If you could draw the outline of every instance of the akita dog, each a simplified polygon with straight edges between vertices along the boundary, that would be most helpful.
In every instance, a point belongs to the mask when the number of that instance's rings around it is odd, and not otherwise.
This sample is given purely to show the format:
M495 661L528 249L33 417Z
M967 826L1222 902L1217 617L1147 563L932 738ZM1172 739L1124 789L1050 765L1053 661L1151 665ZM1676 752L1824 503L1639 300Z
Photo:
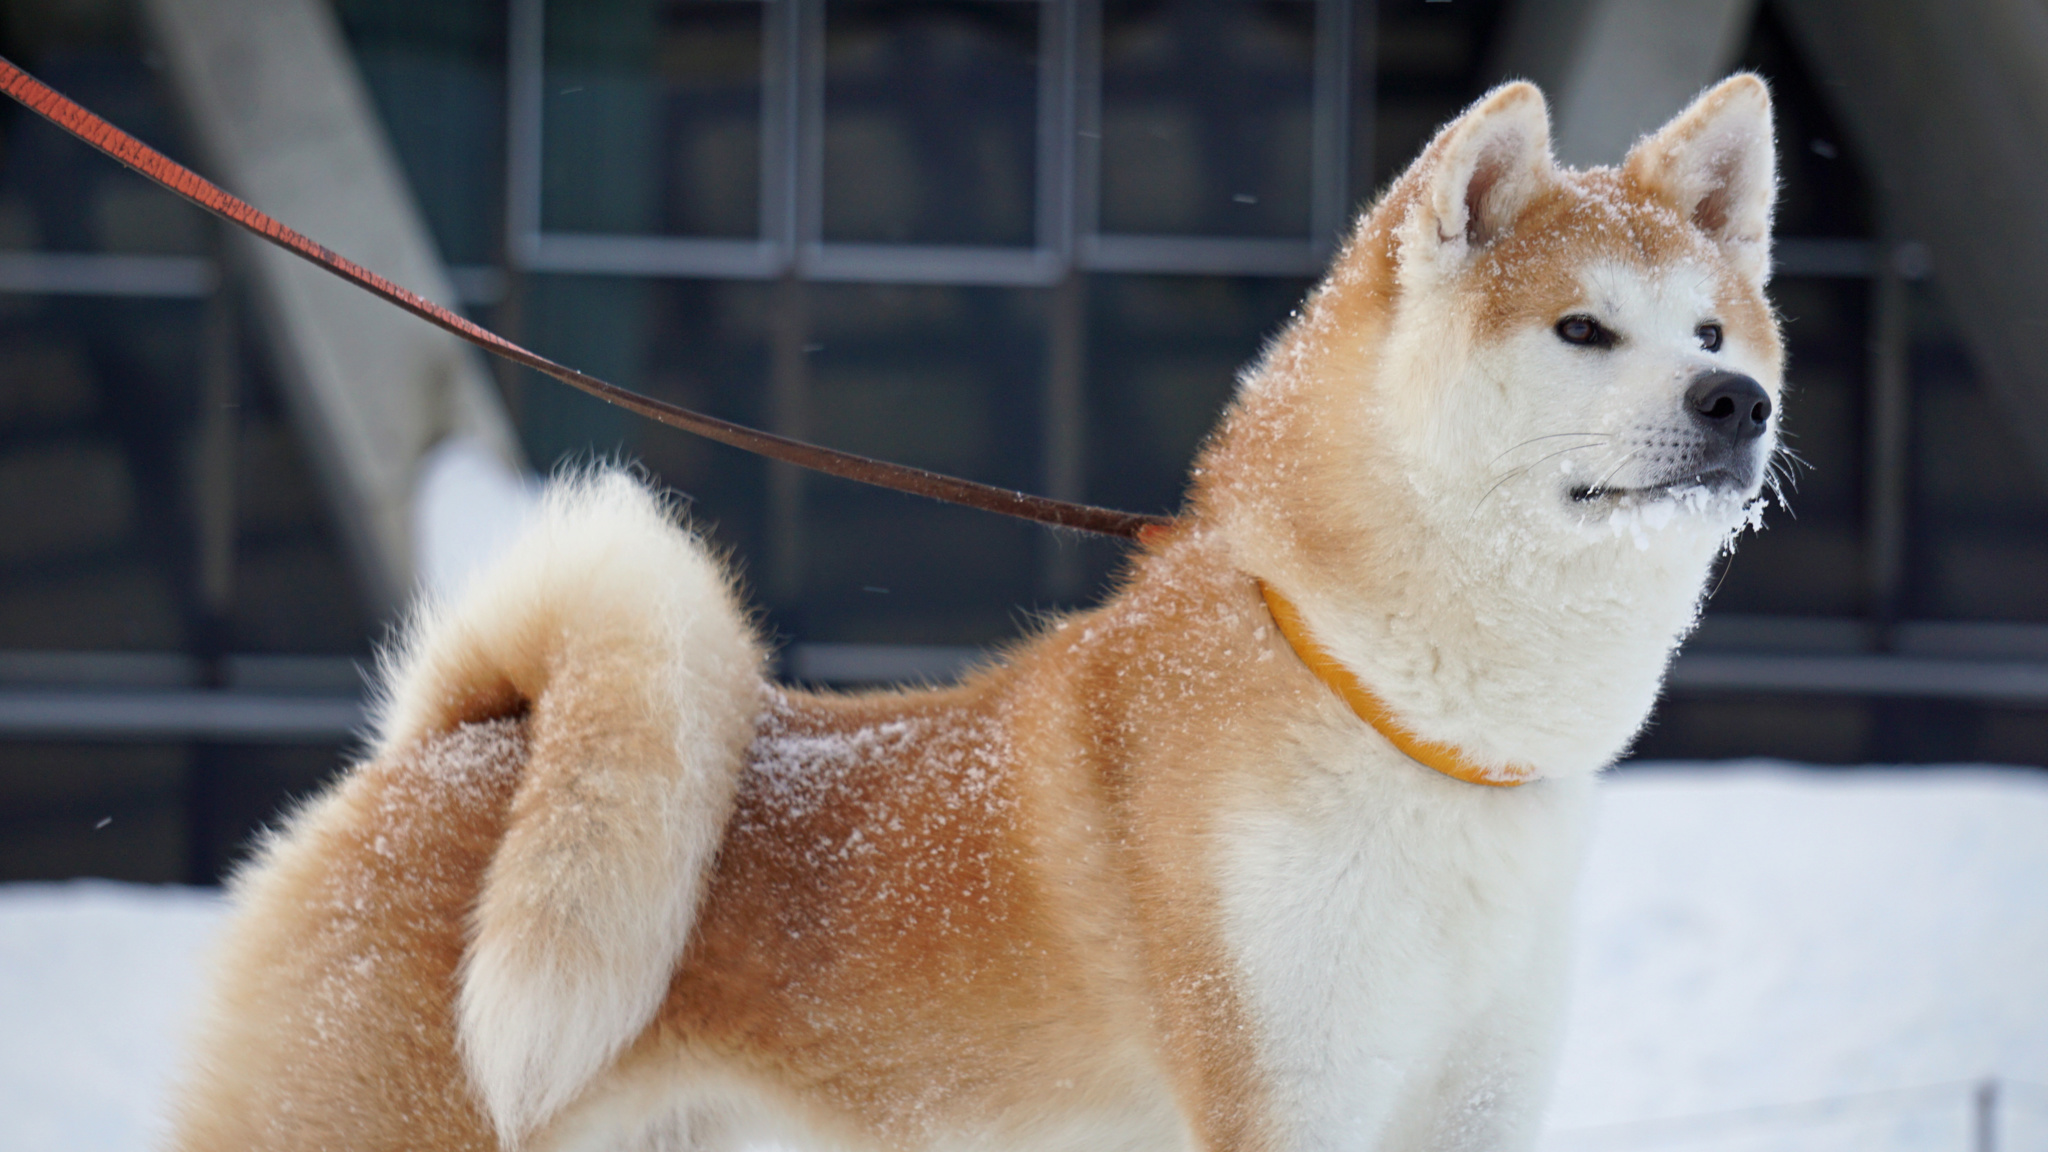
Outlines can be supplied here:
M272 838L233 886L238 912L219 958L217 999L176 1116L182 1149L597 1148L1476 1149L1526 1147L1536 1136L1558 1038L1572 894L1596 776L1638 732L1716 556L1756 514L1775 439L1782 350L1765 290L1775 176L1769 94L1747 74L1718 85L1612 169L1561 170L1550 156L1545 101L1526 83L1498 88L1449 125L1359 223L1324 281L1250 371L1195 470L1185 511L1136 554L1107 604L1052 623L953 688L839 696L778 688L726 569L633 479L600 472L558 482L521 541L457 603L425 609L390 668L375 755Z

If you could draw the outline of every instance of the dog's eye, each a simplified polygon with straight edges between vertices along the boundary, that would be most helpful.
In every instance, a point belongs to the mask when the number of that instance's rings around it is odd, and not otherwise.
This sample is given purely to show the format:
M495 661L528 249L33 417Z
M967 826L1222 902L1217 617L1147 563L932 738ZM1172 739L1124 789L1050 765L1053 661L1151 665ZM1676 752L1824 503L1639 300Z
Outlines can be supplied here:
M1612 347L1616 342L1616 334L1591 317L1582 315L1566 316L1557 323L1554 330L1561 339L1570 344L1604 349Z
M1707 323L1699 326L1696 330L1696 334L1703 349L1709 352L1718 352L1723 344L1723 327L1717 323Z

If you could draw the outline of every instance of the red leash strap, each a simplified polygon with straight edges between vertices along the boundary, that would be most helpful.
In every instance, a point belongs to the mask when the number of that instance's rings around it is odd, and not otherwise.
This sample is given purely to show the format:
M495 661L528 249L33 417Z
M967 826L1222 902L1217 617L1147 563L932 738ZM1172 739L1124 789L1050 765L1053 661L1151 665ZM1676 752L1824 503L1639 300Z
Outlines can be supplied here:
M147 146L52 89L4 58L0 58L0 90L71 134L179 196L493 354L535 370L596 397L659 422L761 456L851 480L1052 525L1132 539L1148 528L1167 523L1163 518L1050 499L819 446L719 419L628 390L539 356L358 265L288 227Z

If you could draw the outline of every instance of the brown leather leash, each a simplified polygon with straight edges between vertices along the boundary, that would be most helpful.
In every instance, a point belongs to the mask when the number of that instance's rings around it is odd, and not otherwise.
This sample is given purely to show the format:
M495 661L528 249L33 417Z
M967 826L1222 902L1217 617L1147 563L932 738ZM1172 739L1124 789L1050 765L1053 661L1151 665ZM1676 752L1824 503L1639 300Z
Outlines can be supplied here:
M62 129L184 199L304 259L493 354L532 369L610 403L656 421L767 458L854 481L1046 524L1118 537L1136 538L1169 524L1164 518L1057 500L820 446L730 422L631 391L542 357L358 265L283 224L166 157L52 89L6 59L0 57L0 89Z

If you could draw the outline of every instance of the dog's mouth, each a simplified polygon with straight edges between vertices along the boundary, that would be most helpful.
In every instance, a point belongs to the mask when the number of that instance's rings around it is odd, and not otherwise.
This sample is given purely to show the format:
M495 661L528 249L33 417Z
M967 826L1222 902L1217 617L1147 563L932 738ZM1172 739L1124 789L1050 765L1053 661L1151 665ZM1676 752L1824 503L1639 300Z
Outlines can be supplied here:
M1722 466L1701 472L1688 474L1653 484L1636 486L1594 485L1573 487L1569 493L1570 499L1577 504L1592 504L1608 502L1620 505L1642 503L1675 497L1682 493L1700 492L1717 495L1748 489L1750 481L1736 475L1732 469Z

